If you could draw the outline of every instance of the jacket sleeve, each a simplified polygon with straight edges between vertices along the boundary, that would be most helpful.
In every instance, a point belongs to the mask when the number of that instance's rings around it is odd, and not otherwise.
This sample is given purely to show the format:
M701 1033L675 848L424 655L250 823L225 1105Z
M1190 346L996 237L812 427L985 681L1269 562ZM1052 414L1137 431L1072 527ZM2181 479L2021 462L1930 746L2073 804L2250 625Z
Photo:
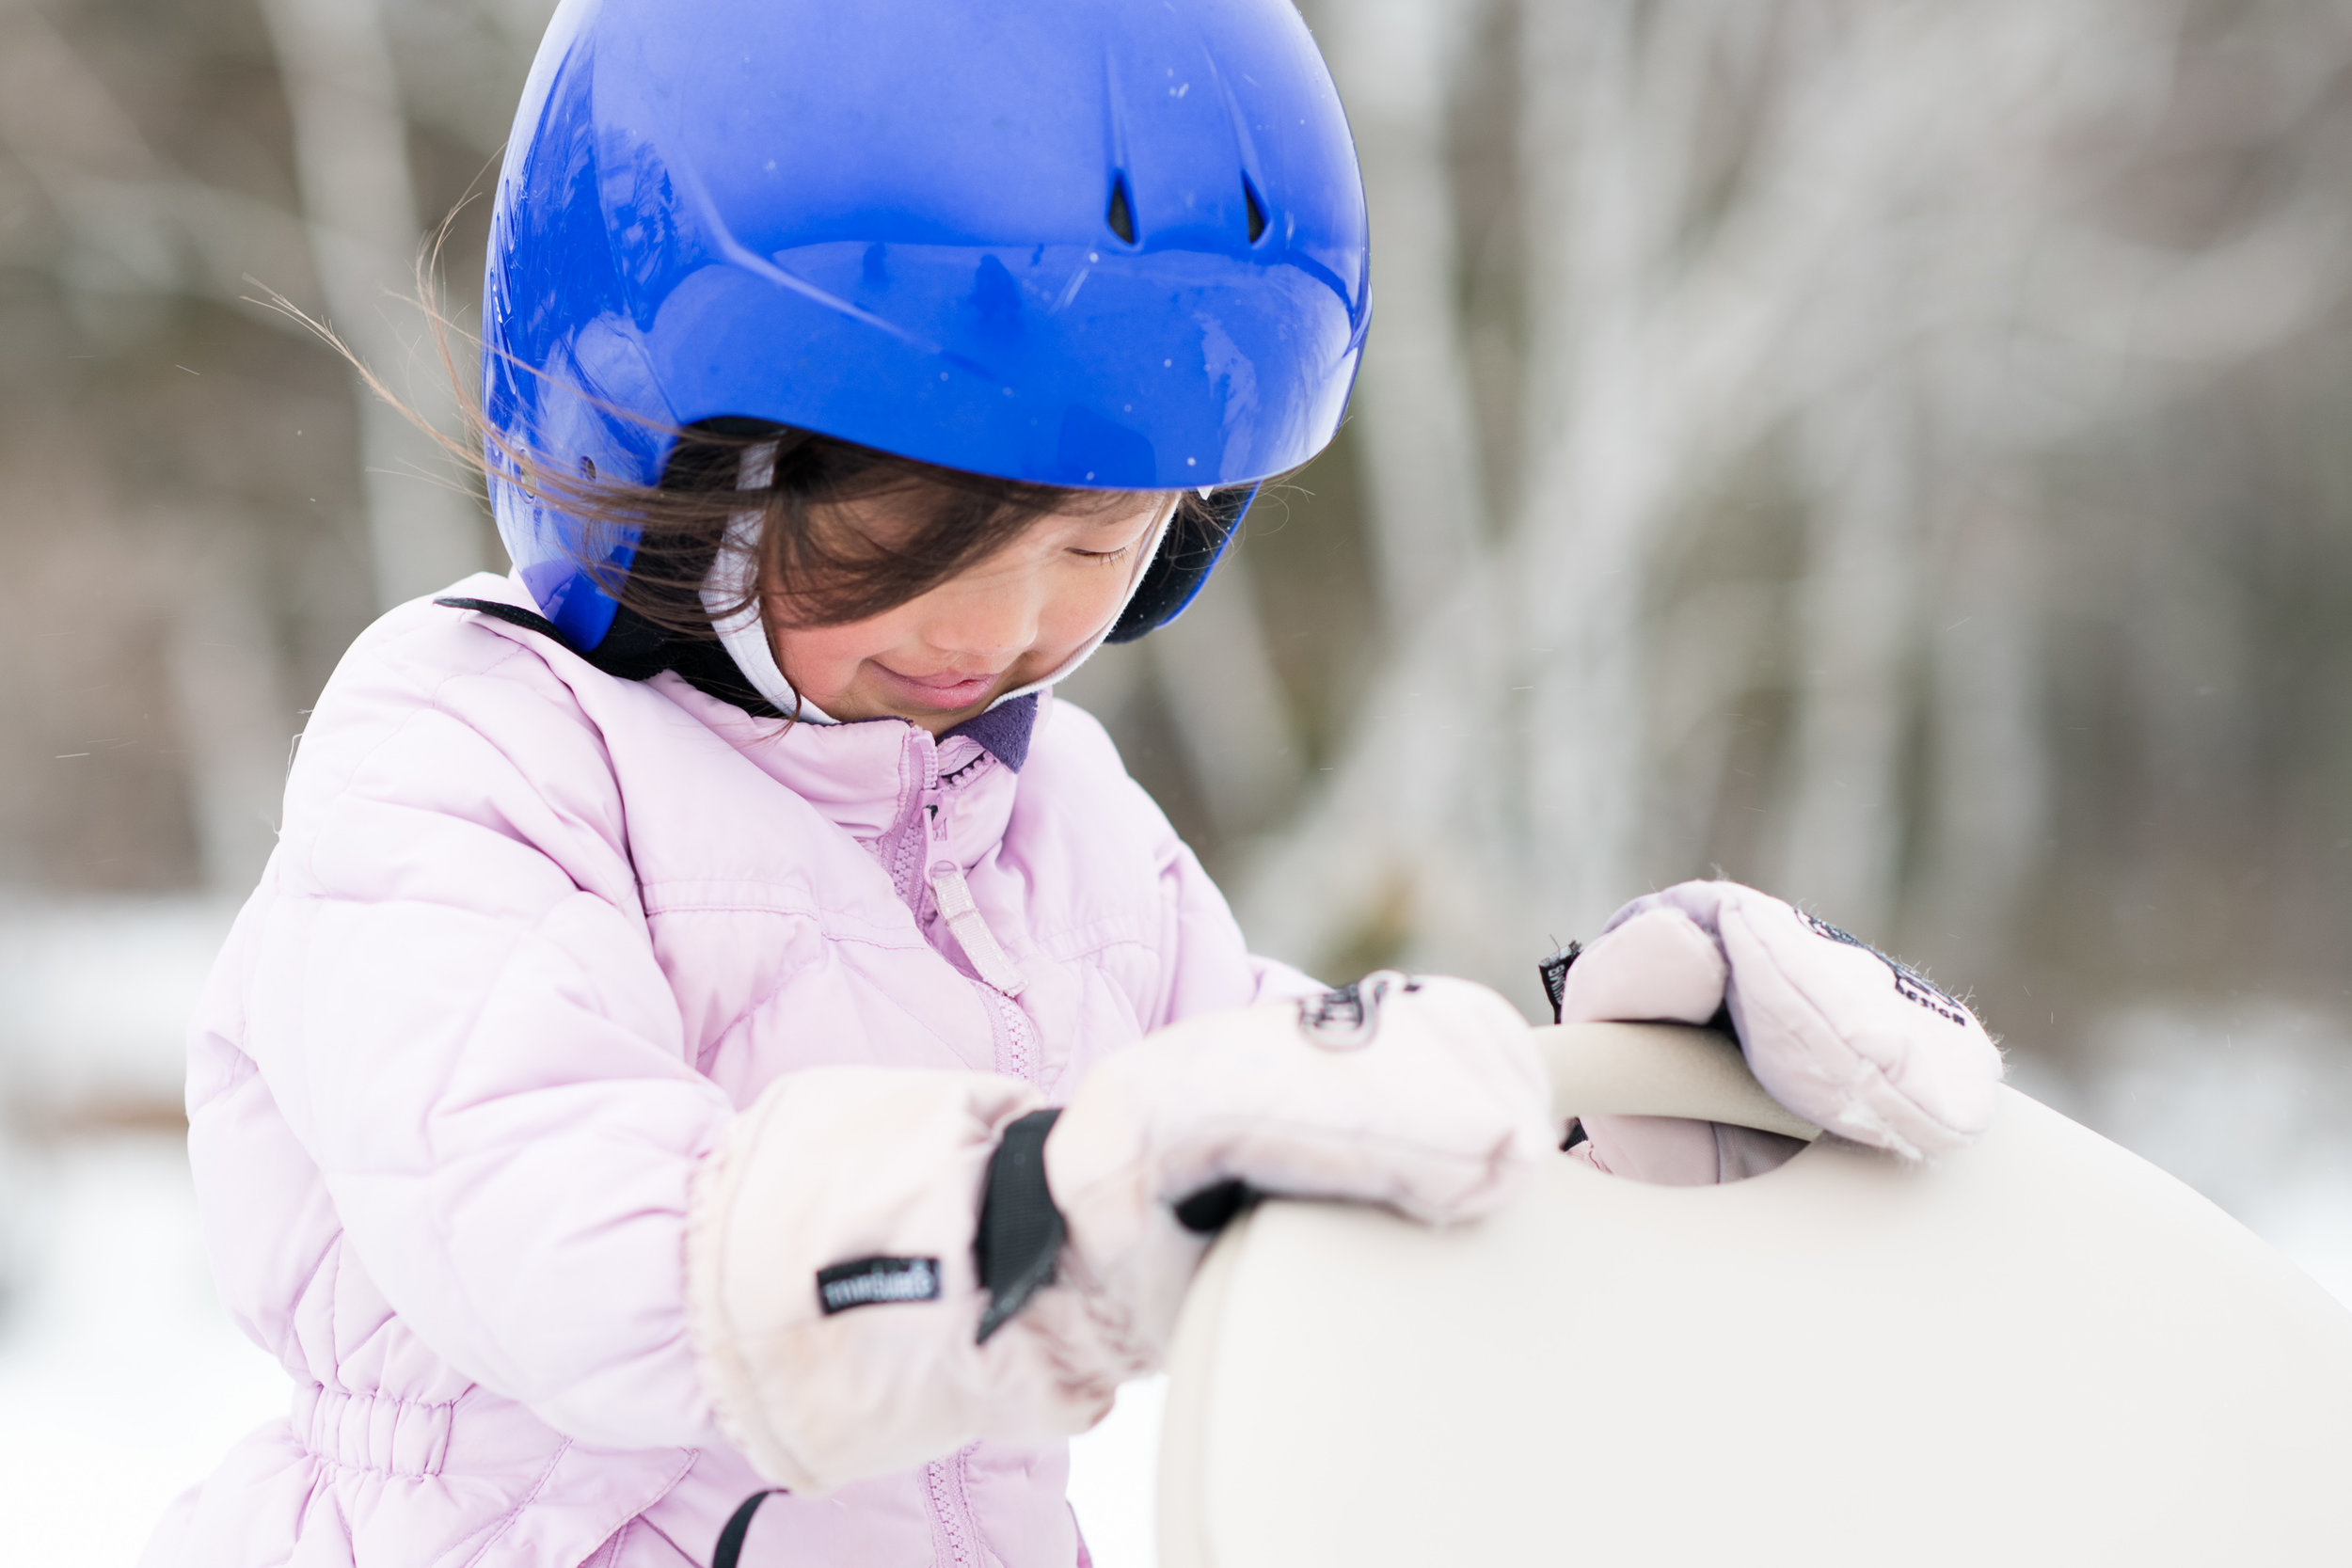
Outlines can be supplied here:
M1139 855L1138 872L1158 877L1163 913L1159 947L1163 974L1155 1004L1142 1009L1141 1027L1147 1033L1195 1016L1279 998L1317 995L1328 988L1286 962L1250 953L1238 923L1221 892L1149 793L1130 776L1113 740L1099 720L1065 699L1055 698L1040 722L1050 744L1033 749L1025 783L1054 768L1054 789L1091 793L1104 810L1109 833L1120 842L1103 846L1104 852Z
M691 1174L732 1117L727 1098L686 1059L677 1007L650 946L624 843L620 799L597 733L545 663L509 641L472 626L407 629L445 652L453 635L469 667L444 668L396 657L402 616L363 638L323 696L290 781L284 827L246 962L244 1047L324 1181L355 1255L408 1329L470 1379L521 1402L567 1436L605 1446L706 1445L718 1437L689 1342L684 1310L684 1230Z
M1196 1015L1269 1000L1319 994L1327 988L1286 962L1250 953L1230 906L1191 850L1162 824L1167 834L1161 873L1163 889L1172 913L1174 939L1166 1005L1159 1015L1147 1021L1146 1029L1164 1027Z

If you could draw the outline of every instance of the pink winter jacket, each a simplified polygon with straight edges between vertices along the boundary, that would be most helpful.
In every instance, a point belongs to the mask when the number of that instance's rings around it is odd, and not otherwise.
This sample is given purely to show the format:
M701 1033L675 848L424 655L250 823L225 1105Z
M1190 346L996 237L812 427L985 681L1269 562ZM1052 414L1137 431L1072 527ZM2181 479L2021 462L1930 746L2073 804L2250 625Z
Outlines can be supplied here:
M688 1338L683 1259L690 1180L734 1115L782 1072L826 1063L983 1070L1025 1078L1057 1102L1101 1055L1185 1015L1315 989L1302 975L1250 957L1221 897L1086 713L1043 698L1032 731L935 739L902 721L785 727L708 698L671 673L639 684L603 674L548 640L482 614L418 602L391 612L354 644L320 699L289 779L280 844L235 927L191 1032L190 1148L213 1264L230 1311L293 1377L289 1414L251 1434L165 1518L145 1559L151 1568L366 1564L629 1568L705 1561L726 1514L762 1481L719 1432ZM774 1497L759 1517L748 1560L884 1568L1067 1568L1082 1552L1064 1494L1066 1452L981 1445L818 1498ZM1016 1002L981 983L925 884L943 859L960 868L987 927L1026 981ZM453 592L527 605L514 583L483 575Z

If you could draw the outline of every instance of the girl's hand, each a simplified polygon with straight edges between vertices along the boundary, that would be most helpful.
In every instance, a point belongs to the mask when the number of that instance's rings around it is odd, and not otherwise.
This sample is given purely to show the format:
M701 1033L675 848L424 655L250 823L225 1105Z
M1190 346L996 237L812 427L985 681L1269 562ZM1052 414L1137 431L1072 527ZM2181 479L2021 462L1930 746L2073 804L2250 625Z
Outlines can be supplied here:
M1498 994L1470 981L1383 972L1315 1000L1277 1002L1194 1018L1159 1032L1097 1067L1056 1123L1043 1147L1044 1177L1069 1232L1057 1276L1069 1291L1041 1292L1032 1309L1084 1359L1098 1359L1121 1378L1157 1366L1206 1242L1244 1192L1377 1203L1432 1224L1468 1219L1502 1207L1550 1152L1549 1089L1524 1018Z
M1567 971L1558 1006L1562 1022L1666 1021L1705 1024L1724 1012L1759 1083L1785 1107L1831 1132L1915 1159L1963 1146L1989 1126L2003 1064L1992 1038L1966 1006L1909 968L1777 898L1729 881L1690 881L1635 900L1619 911Z
M919 1463L981 1437L1032 1444L1085 1430L1109 1409L1118 1384L1158 1364L1210 1233L1248 1191L1374 1202L1439 1224L1501 1207L1550 1152L1549 1091L1524 1019L1497 994L1467 982L1381 974L1342 992L1195 1017L1128 1046L1094 1069L1057 1114L1025 1082L992 1074L833 1066L785 1074L732 1122L695 1177L685 1259L694 1348L720 1425L770 1481L807 1495Z

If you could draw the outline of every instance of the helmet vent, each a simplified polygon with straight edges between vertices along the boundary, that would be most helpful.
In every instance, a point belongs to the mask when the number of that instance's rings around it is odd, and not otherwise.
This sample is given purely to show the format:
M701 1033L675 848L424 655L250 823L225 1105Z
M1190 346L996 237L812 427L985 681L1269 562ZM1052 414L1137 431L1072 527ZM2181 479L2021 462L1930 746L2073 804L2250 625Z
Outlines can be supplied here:
M1132 245L1136 241L1136 230L1125 176L1121 174L1115 177L1106 217L1107 225L1122 242Z
M1269 225L1263 204L1249 176L1245 172L1242 177L1242 184L1247 209L1248 241L1253 245L1259 242Z

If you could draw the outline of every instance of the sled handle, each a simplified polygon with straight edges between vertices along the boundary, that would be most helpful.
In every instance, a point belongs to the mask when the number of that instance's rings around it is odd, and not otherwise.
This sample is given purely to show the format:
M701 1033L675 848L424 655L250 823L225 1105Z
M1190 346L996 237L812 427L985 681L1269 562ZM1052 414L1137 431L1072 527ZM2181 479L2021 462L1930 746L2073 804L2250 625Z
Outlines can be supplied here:
M1822 1131L1780 1106L1757 1084L1733 1038L1717 1031L1677 1024L1602 1022L1537 1027L1533 1034L1552 1085L1555 1119L1589 1115L1662 1116L1724 1123L1813 1141Z

